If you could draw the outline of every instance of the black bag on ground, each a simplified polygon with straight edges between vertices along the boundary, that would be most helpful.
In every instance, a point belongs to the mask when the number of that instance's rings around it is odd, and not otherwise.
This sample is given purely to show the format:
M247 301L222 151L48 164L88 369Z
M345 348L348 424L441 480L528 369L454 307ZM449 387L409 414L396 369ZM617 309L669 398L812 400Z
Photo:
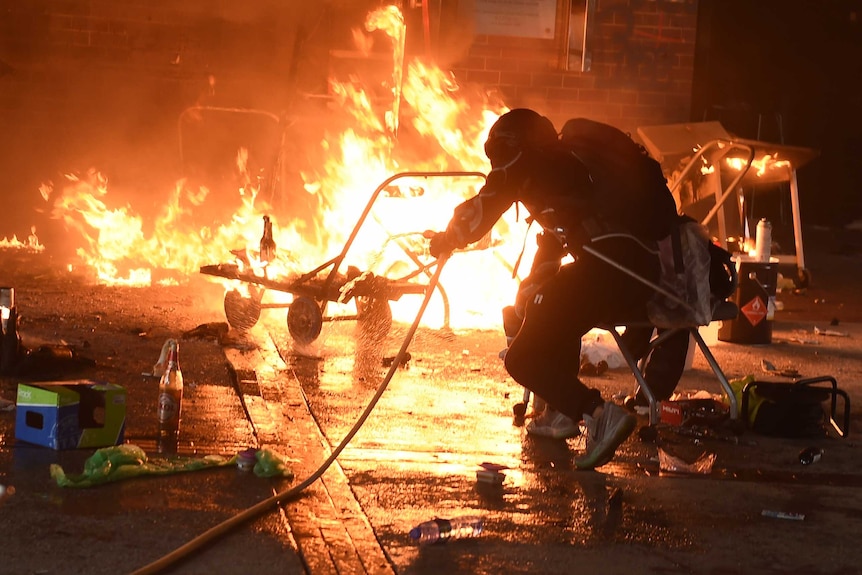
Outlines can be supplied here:
M769 436L790 438L822 436L826 434L825 421L826 417L822 402L828 399L828 393L824 392L820 398L818 394L803 396L796 394L784 394L766 400L760 405L752 426L753 431L760 434Z
M826 380L835 381L830 378L813 378L792 383L761 382L756 380L753 376L730 382L741 408L740 416L753 431L766 436L792 438L822 436L826 434L827 413L823 403L829 400L833 391L807 384L816 384ZM845 403L845 408L849 410L849 405Z

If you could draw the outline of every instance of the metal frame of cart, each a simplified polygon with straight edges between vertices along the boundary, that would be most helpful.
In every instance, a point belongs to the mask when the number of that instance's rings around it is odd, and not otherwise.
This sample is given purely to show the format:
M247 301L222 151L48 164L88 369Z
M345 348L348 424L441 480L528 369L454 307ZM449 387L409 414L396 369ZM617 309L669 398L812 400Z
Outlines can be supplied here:
M339 271L381 192L397 180L405 178L470 178L485 179L485 173L468 171L452 171L434 172L417 171L398 173L386 179L376 187L339 254L314 269L295 278L273 279L242 269L236 264L220 264L201 266L200 273L243 282L250 286L251 297L245 296L236 290L227 291L224 301L225 314L229 324L236 329L247 330L257 324L262 309L287 308L287 327L292 338L299 343L306 344L313 342L320 334L324 321L358 320L364 332L379 336L387 334L393 321L389 301L396 301L406 294L424 294L428 286L415 280L419 277L432 275L430 271L436 264L436 259L425 263L403 240L403 235L390 235L388 241L394 242L405 252L416 267L404 276L392 279L349 267L346 274ZM356 315L325 315L328 303L347 303L352 299L356 302ZM293 294L294 298L291 303L263 303L262 298L267 289ZM437 287L446 302L445 290L438 283ZM449 306L444 306L447 316Z
M797 170L819 155L816 150L731 136L718 121L640 127L637 131L647 150L667 170L675 159L687 159L687 165L669 182L673 192L706 160L714 170L707 178L706 188L713 191L713 206L701 220L706 226L715 221L719 241L728 248L728 229L733 217L743 220L744 214L734 213L733 206L728 207L727 200L731 198L738 200L743 187L774 183L789 183L795 254L773 254L780 265L796 265L795 284L802 288L810 283L810 274L805 265L797 175ZM736 174L728 186L722 190L721 179L723 171ZM733 168L728 165L731 159L738 160ZM683 212L691 206L679 205Z

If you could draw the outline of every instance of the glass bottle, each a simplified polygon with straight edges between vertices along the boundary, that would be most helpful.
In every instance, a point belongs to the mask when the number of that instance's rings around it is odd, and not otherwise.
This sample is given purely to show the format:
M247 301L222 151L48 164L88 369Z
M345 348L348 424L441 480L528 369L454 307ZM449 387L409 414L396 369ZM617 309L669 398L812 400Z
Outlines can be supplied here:
M275 259L276 251L276 245L273 236L272 227L272 223L268 215L264 215L263 218L264 225L263 232L260 242L260 253L259 258L262 263L269 263Z
M183 378L178 359L178 342L170 339L165 370L160 380L159 387L158 407L159 441L169 441L177 439L180 427L183 391Z

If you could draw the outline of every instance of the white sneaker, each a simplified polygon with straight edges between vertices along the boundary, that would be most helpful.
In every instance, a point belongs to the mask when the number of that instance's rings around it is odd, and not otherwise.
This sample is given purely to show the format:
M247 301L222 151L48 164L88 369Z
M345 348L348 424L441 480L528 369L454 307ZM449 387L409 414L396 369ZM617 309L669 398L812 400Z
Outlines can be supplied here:
M543 413L533 418L527 425L526 430L528 434L532 435L557 439L563 439L573 437L580 435L580 429L577 423L570 418L550 408L546 408Z
M602 413L597 419L585 414L583 418L587 429L586 448L583 457L575 459L575 466L580 469L593 469L609 462L613 457L617 448L624 442L635 429L637 422L636 417L619 406L611 402L605 402Z

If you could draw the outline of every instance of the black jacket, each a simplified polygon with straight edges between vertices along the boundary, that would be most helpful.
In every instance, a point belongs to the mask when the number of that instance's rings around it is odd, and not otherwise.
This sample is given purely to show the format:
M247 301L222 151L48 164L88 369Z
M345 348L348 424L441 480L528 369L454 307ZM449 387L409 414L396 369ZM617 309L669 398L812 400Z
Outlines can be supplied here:
M569 251L574 251L590 238L584 227L584 223L594 216L592 183L587 168L570 152L560 147L524 150L518 159L509 165L492 170L479 193L456 207L446 231L447 243L454 248L462 248L482 238L514 203L521 202L535 220L544 228L559 236Z

